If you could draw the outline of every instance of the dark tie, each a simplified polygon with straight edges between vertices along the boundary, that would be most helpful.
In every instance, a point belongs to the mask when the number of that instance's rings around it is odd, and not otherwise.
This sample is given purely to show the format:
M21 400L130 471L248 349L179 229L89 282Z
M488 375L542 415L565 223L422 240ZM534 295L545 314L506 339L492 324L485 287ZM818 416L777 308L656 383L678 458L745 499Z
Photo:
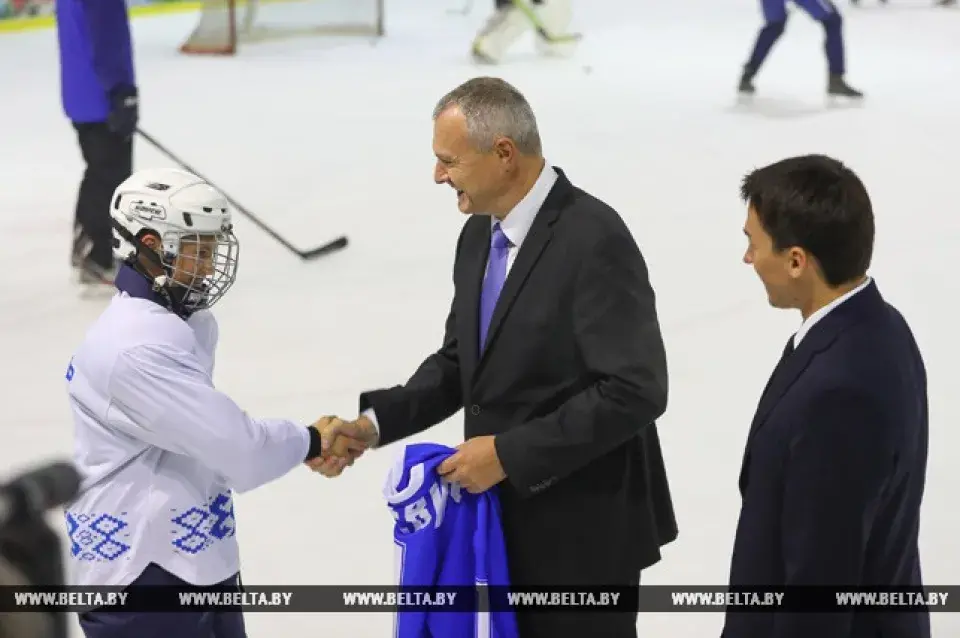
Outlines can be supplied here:
M788 358L795 351L794 340L795 335L790 337L790 338L784 348L780 359L770 376L761 396L763 396L769 389L774 379L783 367Z
M792 335L789 339L783 351L781 358L781 363L791 354L794 352L795 348L794 341L795 343L795 335Z
M506 277L508 251L510 242L503 232L498 222L493 228L490 247L487 272L483 282L480 303L479 346L481 354L483 351L489 327L495 307Z

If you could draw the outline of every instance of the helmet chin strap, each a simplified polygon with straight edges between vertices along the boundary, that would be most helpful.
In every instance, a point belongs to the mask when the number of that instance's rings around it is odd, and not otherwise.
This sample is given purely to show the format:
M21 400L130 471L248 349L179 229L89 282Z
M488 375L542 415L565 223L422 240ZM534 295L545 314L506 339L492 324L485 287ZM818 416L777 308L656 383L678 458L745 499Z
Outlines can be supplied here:
M130 264L137 271L151 281L153 290L161 295L168 301L171 310L183 317L190 313L184 306L185 295L181 294L179 290L169 284L169 274L158 252L145 245L143 241L117 222L113 220L113 227L121 237L135 247L136 253Z

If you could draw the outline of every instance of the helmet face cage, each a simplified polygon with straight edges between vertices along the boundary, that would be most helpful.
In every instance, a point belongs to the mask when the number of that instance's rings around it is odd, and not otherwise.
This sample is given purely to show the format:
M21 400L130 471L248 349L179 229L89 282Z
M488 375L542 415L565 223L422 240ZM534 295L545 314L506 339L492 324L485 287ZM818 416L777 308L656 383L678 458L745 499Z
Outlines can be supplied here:
M166 283L168 289L184 309L191 312L210 308L219 301L236 280L239 251L239 244L230 224L225 224L218 233L207 232L185 233L181 231L169 231L162 239L164 249L161 260L167 272Z

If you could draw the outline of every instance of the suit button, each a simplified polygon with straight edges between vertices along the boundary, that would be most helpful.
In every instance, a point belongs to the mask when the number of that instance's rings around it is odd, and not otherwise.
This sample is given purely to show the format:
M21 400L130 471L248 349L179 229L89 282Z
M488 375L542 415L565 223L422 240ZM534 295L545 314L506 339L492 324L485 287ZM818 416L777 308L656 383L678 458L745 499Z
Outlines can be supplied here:
M475 404L471 406L470 411L473 416L475 416L479 415L481 410L479 405Z

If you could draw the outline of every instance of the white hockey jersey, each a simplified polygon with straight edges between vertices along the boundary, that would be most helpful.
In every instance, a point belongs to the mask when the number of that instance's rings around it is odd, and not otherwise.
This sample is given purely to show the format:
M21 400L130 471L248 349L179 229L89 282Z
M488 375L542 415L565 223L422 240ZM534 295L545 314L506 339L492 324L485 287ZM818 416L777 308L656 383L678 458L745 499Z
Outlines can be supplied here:
M70 583L78 585L124 586L130 584L152 562L191 584L205 586L221 582L240 571L232 491L243 492L272 481L304 462L311 441L306 427L289 421L253 419L213 385L212 374L218 329L210 311L200 311L185 321L151 299L148 288L118 293L88 333L67 368L66 378L75 431L74 461L84 477L79 497L67 507L66 520L70 540L69 563ZM118 288L125 279L134 289L148 282L130 269L118 276Z

